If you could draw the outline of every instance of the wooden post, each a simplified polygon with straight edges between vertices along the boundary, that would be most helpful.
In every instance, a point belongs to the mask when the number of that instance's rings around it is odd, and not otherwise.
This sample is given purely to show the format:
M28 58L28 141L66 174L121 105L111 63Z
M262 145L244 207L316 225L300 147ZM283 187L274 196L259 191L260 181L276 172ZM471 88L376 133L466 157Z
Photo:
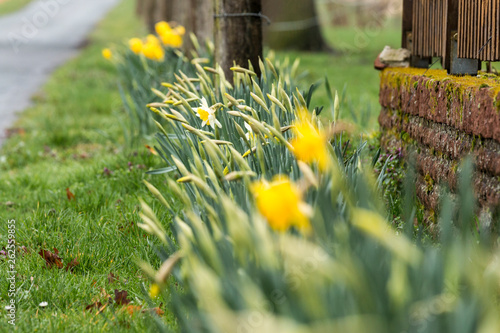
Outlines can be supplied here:
M451 53L452 49L452 42L453 34L457 33L458 29L458 0L447 0L448 5L447 10L445 38L445 50L443 60L443 68L447 69L449 73L451 69L451 60L453 57Z
M289 50L289 49L318 52L319 51L334 51L325 41L321 32L319 19L314 0L262 0L263 13L271 19L272 23L264 26L264 40L265 44L274 49Z
M215 0L214 8L215 12L214 28L215 36L215 57L216 61L222 68L228 81L231 82L233 78L233 74L230 68L235 63L242 67L248 68L248 61L250 61L256 73L260 77L259 57L262 58L262 18L258 15L261 11L261 0Z
M136 0L136 14L137 16L142 18L143 12L143 1L141 0Z
M173 1L169 0L156 0L155 11L155 22L164 21L168 21L166 22L172 21L172 17L173 11L172 9L173 5Z
M199 40L199 41L203 43L207 40L213 40L214 34L213 0L192 0L193 2L192 6L197 9L193 14L193 28L192 30Z
M413 16L413 1L411 0L403 0L402 24L402 48L405 48L411 51L413 51L410 49L409 40L408 35L412 32Z
M155 26L155 17L156 1L154 0L141 0L144 2L143 13L145 20L145 21L147 28L150 32L154 32Z

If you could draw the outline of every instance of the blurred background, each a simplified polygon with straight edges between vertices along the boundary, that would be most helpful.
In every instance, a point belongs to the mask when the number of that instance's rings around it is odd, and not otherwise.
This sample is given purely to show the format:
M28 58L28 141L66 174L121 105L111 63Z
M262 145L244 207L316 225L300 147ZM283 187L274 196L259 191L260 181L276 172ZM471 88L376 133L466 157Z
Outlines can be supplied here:
M337 90L342 97L344 119L351 120L364 129L371 130L377 128L379 75L373 68L373 62L386 44L397 49L401 44L401 0L262 0L263 25L266 57L272 49L278 59L284 61L287 57L292 64L296 58L300 58L303 86L308 86L328 78L333 89ZM40 33L26 45L43 44L37 39L50 41L49 34L57 36L57 49L64 50L68 48L69 40L73 40L71 50L85 45L84 37L74 39L75 31L89 31L80 27L83 23L82 16L91 16L92 8L97 8L100 3L114 4L118 1L44 0L0 0L0 33L6 39L8 31L13 30L8 24L2 27L2 23L13 21L14 16L20 32L23 27L21 18L27 17L31 23L32 13L40 14L48 4L59 5L62 11L52 18L40 29ZM138 35L154 30L154 24L159 21L176 22L186 27L187 32L194 32L200 40L213 37L213 0L132 0L133 5L129 6L128 27ZM329 102L325 88L320 86L314 94L312 106L328 106ZM33 94L38 88L38 84L30 89L20 85L18 90L26 94ZM103 11L90 20L95 24L102 16ZM190 48L189 39L186 37L185 48ZM61 52L55 52L52 58L60 57ZM60 23L62 15L66 17L65 24ZM7 62L0 56L0 65ZM19 104L19 109L25 108L26 104ZM50 42L49 49L53 49L54 42ZM47 67L48 71L58 63ZM4 75L10 70L3 68ZM36 68L45 68L40 63ZM33 55L39 51L28 51ZM73 22L74 28L67 22ZM113 37L110 31L110 42ZM43 58L37 57L37 61Z
M373 61L386 45L396 48L401 47L401 20L402 0L262 0L264 39L267 52L274 50L278 59L289 58L292 63L297 58L301 59L300 69L304 71L304 80L309 85L322 80L327 76L332 87L342 94L343 109L348 111L343 117L351 120L364 129L377 129L379 74L373 68ZM205 14L211 10L212 0L170 0L138 0L136 9L138 16L142 18L150 31L154 31L154 23L162 20L178 22L194 33L202 40L213 35L213 21ZM312 106L328 106L329 102L325 88L319 88L313 96Z

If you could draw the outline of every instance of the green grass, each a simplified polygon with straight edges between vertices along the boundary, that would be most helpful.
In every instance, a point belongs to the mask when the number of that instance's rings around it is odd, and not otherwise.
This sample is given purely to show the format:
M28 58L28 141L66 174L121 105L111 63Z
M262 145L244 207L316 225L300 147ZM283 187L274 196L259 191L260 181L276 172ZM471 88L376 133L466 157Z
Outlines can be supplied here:
M111 42L121 42L124 38L143 32L142 27L133 16L134 0L124 0L91 36L91 44L80 56L58 69L35 99L35 105L24 113L15 126L25 131L10 138L0 151L0 218L2 229L0 233L0 248L7 245L7 220L16 219L16 241L18 246L26 246L27 252L17 250L17 299L16 330L24 332L39 331L43 332L110 331L132 330L137 331L152 330L154 323L149 315L140 313L131 316L126 312L107 308L100 316L84 310L86 306L98 300L104 304L115 289L126 290L134 305L142 305L145 301L143 289L149 289L150 283L143 275L136 264L138 259L147 260L156 268L161 262L150 243L156 242L138 227L139 196L157 208L142 182L144 178L157 185L163 178L146 176L143 170L156 167L159 160L143 147L134 151L123 150L122 127L119 120L125 118L116 83L117 78L113 64L103 59L100 50ZM46 267L44 260L38 253L42 249L53 251L56 247L65 265L76 257L79 263L72 272ZM4 309L9 300L6 281L7 261L0 258L0 332L9 330ZM119 277L117 282L109 283L107 277L110 272ZM76 196L74 200L68 200L66 187ZM153 302L155 307L168 300L160 299ZM46 309L39 306L40 302L48 302ZM106 175L103 168L111 170L112 174Z
M14 12L21 9L22 8L32 1L33 0L7 0L7 1L0 3L0 16Z
M309 72L303 81L309 84L322 80L327 76L331 86L341 96L345 85L346 95L342 107L342 118L352 121L363 129L370 131L378 128L377 119L379 112L378 94L379 90L379 72L374 69L373 64L377 56L387 44L394 48L400 48L401 36L399 21L392 19L387 21L378 29L371 30L349 27L331 27L324 29L324 35L330 44L338 53L336 54L297 52L280 52L276 54L280 58L288 57L293 61L296 57L301 59L301 70ZM311 106L324 106L327 110L330 105L324 84L315 92Z

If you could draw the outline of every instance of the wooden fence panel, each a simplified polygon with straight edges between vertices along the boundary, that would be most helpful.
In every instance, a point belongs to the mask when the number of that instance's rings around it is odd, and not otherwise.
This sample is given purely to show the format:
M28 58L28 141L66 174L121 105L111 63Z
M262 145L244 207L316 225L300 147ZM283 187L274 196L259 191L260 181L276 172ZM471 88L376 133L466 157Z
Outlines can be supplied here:
M500 4L498 0L459 0L458 48L458 58L478 59L482 61L500 61Z

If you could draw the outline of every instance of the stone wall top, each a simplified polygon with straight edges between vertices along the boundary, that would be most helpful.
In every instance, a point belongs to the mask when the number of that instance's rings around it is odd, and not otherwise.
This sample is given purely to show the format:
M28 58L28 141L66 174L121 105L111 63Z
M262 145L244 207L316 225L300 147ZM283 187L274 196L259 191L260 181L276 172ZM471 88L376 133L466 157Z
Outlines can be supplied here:
M469 134L491 139L500 142L500 76L489 74L479 75L475 77L467 76L448 76L445 70L431 70L411 68L388 68L381 72L380 103L383 107L399 110L408 114L421 117L437 123L445 124Z

